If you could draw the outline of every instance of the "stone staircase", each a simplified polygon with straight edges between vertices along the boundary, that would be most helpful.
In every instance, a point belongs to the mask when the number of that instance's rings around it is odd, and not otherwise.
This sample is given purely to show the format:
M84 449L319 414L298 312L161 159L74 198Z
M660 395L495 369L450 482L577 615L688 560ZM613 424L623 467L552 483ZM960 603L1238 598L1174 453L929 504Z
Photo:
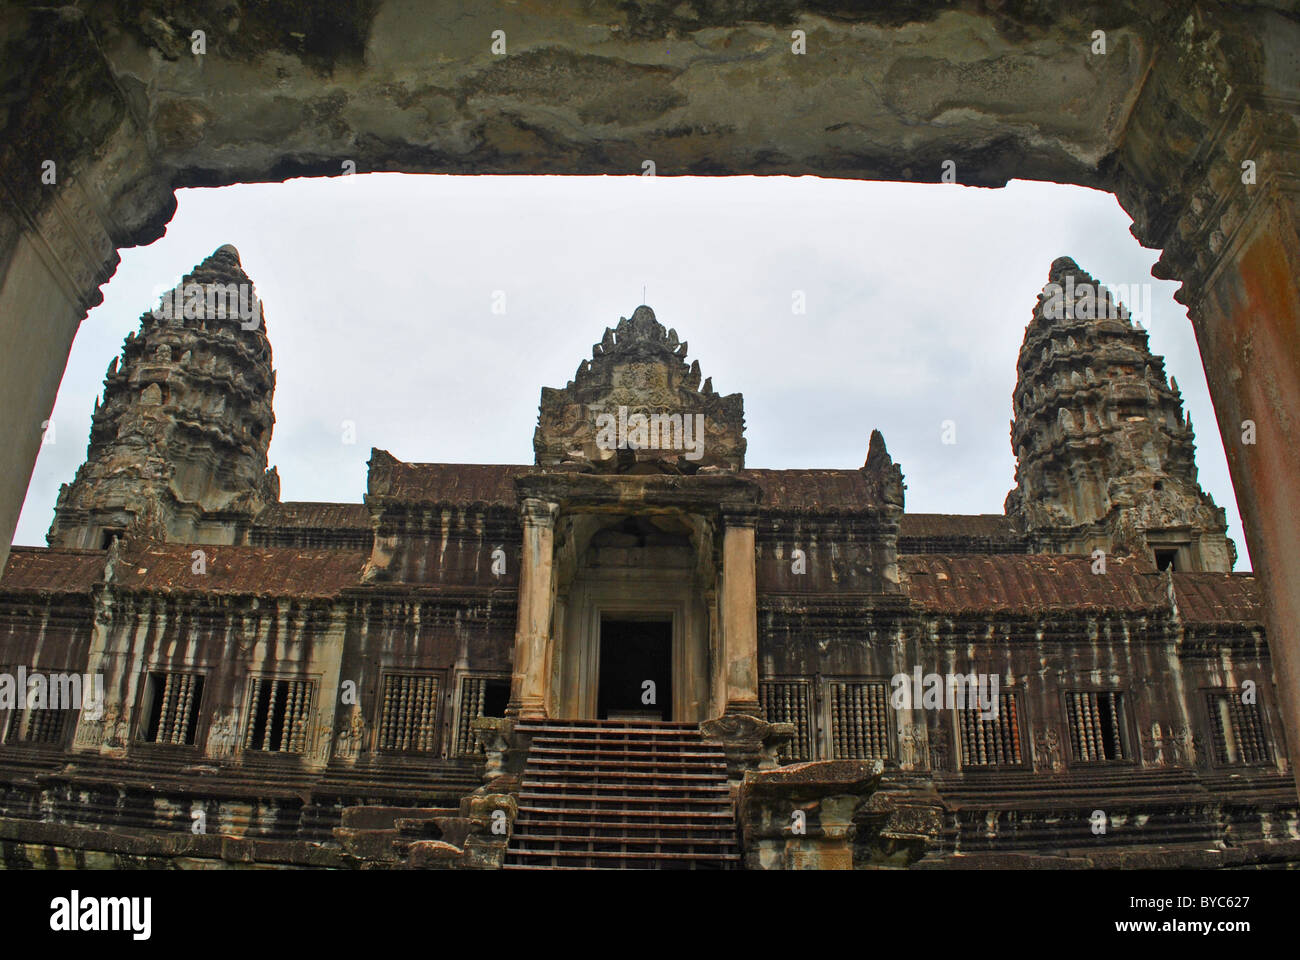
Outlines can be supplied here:
M506 869L738 869L740 861L734 806L728 788L723 749L703 740L696 724L641 721L544 721L519 723L515 732L532 738L518 796L519 811L505 861Z

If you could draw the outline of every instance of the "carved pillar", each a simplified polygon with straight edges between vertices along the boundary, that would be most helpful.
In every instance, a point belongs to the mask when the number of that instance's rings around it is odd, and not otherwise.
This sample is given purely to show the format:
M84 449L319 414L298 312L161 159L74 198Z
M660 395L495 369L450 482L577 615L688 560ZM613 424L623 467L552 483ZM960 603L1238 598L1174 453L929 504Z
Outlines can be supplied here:
M523 545L518 592L518 616L510 701L507 714L522 719L546 718L551 673L552 643L554 528L558 505L529 497L522 502Z
M722 637L722 683L725 694L725 715L745 714L759 717L755 545L755 517L751 515L726 515L724 521L722 588L720 606Z

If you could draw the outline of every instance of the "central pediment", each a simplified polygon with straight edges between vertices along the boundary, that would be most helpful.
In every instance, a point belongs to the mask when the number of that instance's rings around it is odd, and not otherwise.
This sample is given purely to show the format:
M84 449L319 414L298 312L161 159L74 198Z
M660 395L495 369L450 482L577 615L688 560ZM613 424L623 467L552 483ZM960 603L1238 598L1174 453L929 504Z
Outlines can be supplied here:
M702 380L698 361L686 363L687 343L657 321L652 310L643 304L628 318L621 318L616 328L606 328L600 343L594 345L591 359L582 361L574 377L563 389L543 387L534 445L538 466L566 465L600 471L627 473L694 473L702 469L733 471L743 469L745 452L743 398L739 393L723 396L714 392L710 379Z

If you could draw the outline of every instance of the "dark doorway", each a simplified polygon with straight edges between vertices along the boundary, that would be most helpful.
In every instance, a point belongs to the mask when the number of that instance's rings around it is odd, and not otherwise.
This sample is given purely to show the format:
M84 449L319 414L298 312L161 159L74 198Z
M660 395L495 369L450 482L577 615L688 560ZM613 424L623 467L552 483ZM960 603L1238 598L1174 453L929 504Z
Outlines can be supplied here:
M672 718L671 663L672 624L669 620L602 620L600 642L600 673L598 691L598 719L668 720Z

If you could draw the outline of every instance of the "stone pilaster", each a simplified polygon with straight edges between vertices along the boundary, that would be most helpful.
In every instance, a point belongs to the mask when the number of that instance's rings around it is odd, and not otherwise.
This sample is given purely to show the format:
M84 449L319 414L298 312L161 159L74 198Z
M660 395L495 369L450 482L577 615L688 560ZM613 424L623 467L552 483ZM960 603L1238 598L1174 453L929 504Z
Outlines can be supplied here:
M518 593L518 615L511 694L507 714L522 719L538 719L547 717L552 640L554 531L558 510L557 504L527 497L521 504L521 519L523 526L523 545Z
M755 546L755 516L749 513L724 515L722 590L721 594L722 660L721 666L725 696L725 714L759 716Z

